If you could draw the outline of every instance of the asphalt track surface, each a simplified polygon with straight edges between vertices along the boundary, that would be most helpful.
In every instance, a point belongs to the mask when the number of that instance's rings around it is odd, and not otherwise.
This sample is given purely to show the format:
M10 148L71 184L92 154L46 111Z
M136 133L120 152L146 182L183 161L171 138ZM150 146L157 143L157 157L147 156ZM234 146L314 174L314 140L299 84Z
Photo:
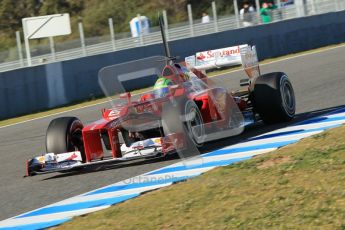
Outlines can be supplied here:
M58 116L77 116L85 123L92 122L100 117L100 109L107 105L98 105L72 111L61 114L2 128L0 128L0 208L0 220L4 219L92 190L174 163L179 159L140 161L108 166L78 173L61 174L57 173L26 178L22 178L25 173L25 160L33 156L44 152L45 131L50 121ZM294 87L297 103L297 115L296 122L324 112L334 107L345 105L345 47L336 48L317 53L305 55L268 64L261 67L262 73L282 71L288 74ZM207 144L203 149L204 152L233 144L252 136L289 125L287 124L280 125L268 126L259 125L246 131L243 135ZM230 89L235 89L239 84L239 79L246 77L242 71L231 72L212 79L218 83Z

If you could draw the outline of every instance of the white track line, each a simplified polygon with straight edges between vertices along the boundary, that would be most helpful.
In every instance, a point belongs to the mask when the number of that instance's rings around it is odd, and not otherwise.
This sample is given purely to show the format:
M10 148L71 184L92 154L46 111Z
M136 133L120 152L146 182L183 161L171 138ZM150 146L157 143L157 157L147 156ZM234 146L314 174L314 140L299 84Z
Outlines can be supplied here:
M278 60L274 60L266 63L260 64L260 66L263 66L280 62L297 58L320 53L325 52L339 48L345 47L345 44L344 44L334 47L325 48L321 48L321 50L311 51L307 53L296 55L290 57L282 58ZM109 102L107 101L105 102L100 102L95 104L79 107L81 108L76 108L65 111L55 113L27 120L19 122L12 124L1 126L0 129L12 126L29 122L49 117L65 113L71 112L76 110L88 108L99 105L104 104ZM234 70L227 72L219 74L214 75L211 77L216 77L231 73L242 71L244 70L240 69L237 69L239 70Z
M132 189L122 190L117 191L97 194L85 196L78 196L64 200L48 206L46 207L58 206L63 205L72 204L89 201L93 201L105 199L118 197L126 195L130 195L139 194L147 191L151 191L159 188L166 187L172 184L171 182L169 183L162 184L151 186L149 186Z
M242 151L237 153L226 153L218 155L204 156L202 158L203 161L201 165L206 163L210 163L219 161L223 161L227 160L244 158L262 154L270 152L275 150L278 148L268 148L266 149L262 149L246 151ZM159 170L177 167L186 165L185 164L185 162L177 162L177 163L165 167L160 169ZM205 171L209 171L209 167L205 168L204 167ZM156 176L162 175L160 174L152 174ZM195 165L190 165L193 166L198 166L198 164L193 164ZM187 173L186 172L185 170L179 172ZM186 170L188 170L188 167L186 167ZM210 166L213 167L218 167L216 166Z
M324 120L326 121L322 122L307 124L297 125L280 129L276 130L266 133L253 137L254 138L268 135L277 133L288 132L292 131L303 130L307 131L313 129L319 129L326 128L332 126L341 125L343 124L345 119L341 120L334 121L330 121Z
M8 219L0 222L0 227L9 227L14 226L19 228L21 224L22 225L25 225L34 224L52 221L59 220L76 216L85 215L85 214L101 210L110 207L110 205L106 205L98 207L82 209L73 211L61 212L52 214L42 215L27 217L11 219Z

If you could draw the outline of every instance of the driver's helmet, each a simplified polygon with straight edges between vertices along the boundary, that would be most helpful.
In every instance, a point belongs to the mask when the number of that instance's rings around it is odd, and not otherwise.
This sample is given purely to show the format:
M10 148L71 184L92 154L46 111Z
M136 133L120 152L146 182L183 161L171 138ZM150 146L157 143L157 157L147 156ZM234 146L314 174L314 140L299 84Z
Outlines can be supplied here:
M168 87L169 85L173 85L173 82L169 79L163 77L159 77L156 82L153 89L154 89L154 94L156 98L159 97L163 97L167 95L169 91Z

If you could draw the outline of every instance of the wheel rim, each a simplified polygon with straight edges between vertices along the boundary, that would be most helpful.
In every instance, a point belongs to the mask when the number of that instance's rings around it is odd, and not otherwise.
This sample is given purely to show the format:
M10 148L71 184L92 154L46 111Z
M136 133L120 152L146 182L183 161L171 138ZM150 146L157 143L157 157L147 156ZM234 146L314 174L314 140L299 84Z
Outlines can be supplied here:
M73 121L70 127L69 133L67 135L67 140L69 151L81 151L82 145L82 130L83 126L81 122L78 120L74 120L76 121Z
M198 144L203 142L204 135L205 135L204 131L204 127L202 118L200 113L196 107L194 106L190 107L189 110L187 106L186 116L187 114L187 128L194 142L195 142Z
M195 109L193 108L191 112L193 114L193 118L190 122L191 128L193 135L193 136L198 137L198 138L202 136L202 129L201 127L202 123L199 115Z
M282 101L283 107L288 114L289 116L293 116L293 115L295 111L295 99L293 89L291 83L287 80L286 76L285 78L282 78L281 86L280 88L282 97Z

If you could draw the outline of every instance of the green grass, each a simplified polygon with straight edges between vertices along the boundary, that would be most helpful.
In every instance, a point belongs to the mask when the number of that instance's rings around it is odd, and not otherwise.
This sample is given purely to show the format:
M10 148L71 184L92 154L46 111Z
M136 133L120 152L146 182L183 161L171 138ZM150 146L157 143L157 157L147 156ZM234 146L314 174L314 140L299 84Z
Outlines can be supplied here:
M87 106L91 106L100 103L105 102L107 98L101 98L97 99L93 99L76 104L73 104L57 108L51 109L44 111L38 111L35 113L21 116L4 120L0 120L0 127L17 123L27 121L31 119L34 119L55 114L57 113L66 112L70 110L75 109L81 108ZM308 54L322 51L331 48L345 45L341 44L332 45L311 50L293 54L291 54L280 57L268 59L261 61L260 64L268 64L275 61L281 60L303 54ZM217 70L213 71L208 74L209 77L212 77L227 73L231 73L231 72L240 70L241 69L240 65L232 68ZM136 93L143 92L144 88L143 90L133 92Z
M345 125L318 135L305 139L300 142L240 163L212 170L198 177L158 190L147 193L137 198L123 202L108 209L76 218L56 228L59 229L219 229L345 229Z

